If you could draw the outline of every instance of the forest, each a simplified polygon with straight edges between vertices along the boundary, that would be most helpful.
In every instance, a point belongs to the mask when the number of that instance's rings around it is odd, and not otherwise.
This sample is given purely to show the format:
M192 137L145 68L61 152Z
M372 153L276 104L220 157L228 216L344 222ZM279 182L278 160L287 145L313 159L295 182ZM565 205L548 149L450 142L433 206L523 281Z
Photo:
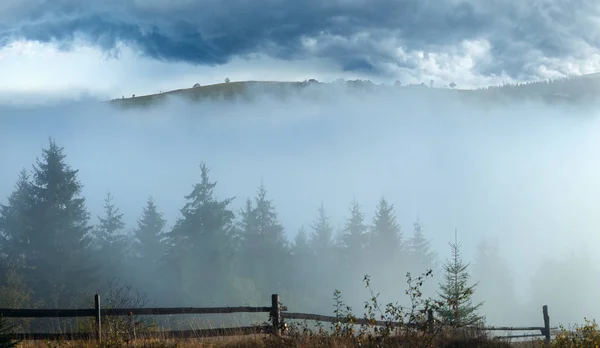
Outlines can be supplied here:
M370 296L362 282L366 275L372 277L374 287L386 301L405 301L407 272L414 278L432 269L434 275L423 284L424 295L438 298L443 280L443 261L454 255L449 247L443 255L432 250L424 222L415 220L406 229L396 218L394 205L384 196L373 209L374 216L371 222L364 217L368 208L355 201L348 203L347 217L340 228L336 228L323 204L316 202L314 218L290 240L284 225L279 221L275 202L269 199L267 183L257 183L256 196L245 198L244 208L236 212L231 207L235 197L217 197L214 191L218 181L211 177L209 164L199 163L197 181L189 192L181 192L187 202L180 208L180 215L169 230L161 212L161 204L153 199L150 191L146 205L140 208L136 226L126 226L123 215L113 201L114 195L127 192L107 192L104 198L104 212L95 216L86 208L87 198L81 195L83 184L78 178L78 170L70 167L66 150L51 139L30 170L23 169L19 172L12 192L0 206L0 308L89 308L93 293L106 294L116 282L140 292L154 306L196 306L265 305L272 293L279 293L285 305L297 311L325 314L332 314L334 293L338 289L360 316L363 303ZM514 283L500 251L492 245L481 243L474 263L464 262L475 292L472 303L484 304L479 311L496 323L513 324L516 317L531 310L534 315L524 319L539 318L540 303L532 303L523 308L514 295ZM455 228L449 228L448 237L453 234Z

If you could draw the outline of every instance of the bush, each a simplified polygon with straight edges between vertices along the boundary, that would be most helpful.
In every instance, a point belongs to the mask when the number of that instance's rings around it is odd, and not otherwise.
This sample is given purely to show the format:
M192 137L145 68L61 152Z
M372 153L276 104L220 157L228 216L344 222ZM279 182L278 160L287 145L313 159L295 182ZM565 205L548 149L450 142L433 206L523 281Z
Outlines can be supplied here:
M566 347L572 348L587 347L596 347L600 346L600 333L598 330L598 324L593 320L591 321L584 317L585 325L581 326L575 326L575 330L570 331L561 326L560 331L556 336L555 340L551 341L551 347L555 347L559 348Z

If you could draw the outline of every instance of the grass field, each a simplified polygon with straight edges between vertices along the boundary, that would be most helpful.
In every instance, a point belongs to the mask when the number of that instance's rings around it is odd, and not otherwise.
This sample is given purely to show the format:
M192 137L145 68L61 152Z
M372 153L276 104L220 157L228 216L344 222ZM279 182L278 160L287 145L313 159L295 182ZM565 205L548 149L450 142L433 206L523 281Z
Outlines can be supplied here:
M35 341L22 342L18 347L27 348L66 347L84 347L88 348L97 347L165 347L195 348L200 347L223 348L244 347L253 348L298 347L337 347L341 348L360 347L436 347L460 347L507 348L511 347L526 348L544 347L541 343L533 340L513 343L478 339L448 339L444 341L432 342L429 346L427 341L420 342L412 340L392 339L386 342L359 342L353 339L345 338L330 338L312 337L289 339L281 339L265 336L235 336L237 337L204 338L181 340L154 339L148 340L138 340L131 342L106 342L100 345L92 341L51 342Z

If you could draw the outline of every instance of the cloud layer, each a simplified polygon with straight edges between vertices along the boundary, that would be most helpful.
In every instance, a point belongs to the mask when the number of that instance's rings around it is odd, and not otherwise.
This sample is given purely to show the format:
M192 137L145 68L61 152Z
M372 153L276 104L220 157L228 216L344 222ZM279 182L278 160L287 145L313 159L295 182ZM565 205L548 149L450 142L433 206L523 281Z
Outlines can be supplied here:
M259 53L278 59L293 60L315 57L334 62L341 70L377 75L396 76L405 70L420 71L433 76L437 69L442 76L454 65L464 66L476 75L498 76L508 80L522 80L592 72L599 69L597 61L600 43L599 8L593 0L579 0L568 2L552 0L526 2L516 1L489 1L485 2L449 0L430 1L416 0L339 0L319 1L263 0L249 1L183 0L169 1L109 0L94 2L79 0L4 0L0 7L0 45L6 45L15 40L30 40L59 43L66 50L79 38L113 55L121 42L135 49L137 53L154 59L212 66L224 64L235 58Z

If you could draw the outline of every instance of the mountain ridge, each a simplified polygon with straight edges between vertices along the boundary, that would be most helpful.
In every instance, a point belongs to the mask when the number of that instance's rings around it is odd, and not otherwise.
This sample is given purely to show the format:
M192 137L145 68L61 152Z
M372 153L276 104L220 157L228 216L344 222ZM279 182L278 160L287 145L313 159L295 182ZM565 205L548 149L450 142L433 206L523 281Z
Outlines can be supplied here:
M291 92L298 92L309 86L335 86L367 92L374 90L410 90L419 89L444 93L455 93L461 97L483 101L495 101L502 102L520 100L541 100L545 102L556 103L600 102L600 72L563 78L512 84L506 84L473 89L431 87L424 84L398 85L391 85L375 84L368 80L348 80L332 82L319 82L313 79L302 81L260 81L256 80L229 82L220 83L201 86L197 84L190 88L182 88L154 94L125 98L111 99L109 103L123 107L129 107L152 106L160 103L171 97L179 97L195 102L224 99L228 100L241 99L248 100L257 94L272 94L284 98Z

